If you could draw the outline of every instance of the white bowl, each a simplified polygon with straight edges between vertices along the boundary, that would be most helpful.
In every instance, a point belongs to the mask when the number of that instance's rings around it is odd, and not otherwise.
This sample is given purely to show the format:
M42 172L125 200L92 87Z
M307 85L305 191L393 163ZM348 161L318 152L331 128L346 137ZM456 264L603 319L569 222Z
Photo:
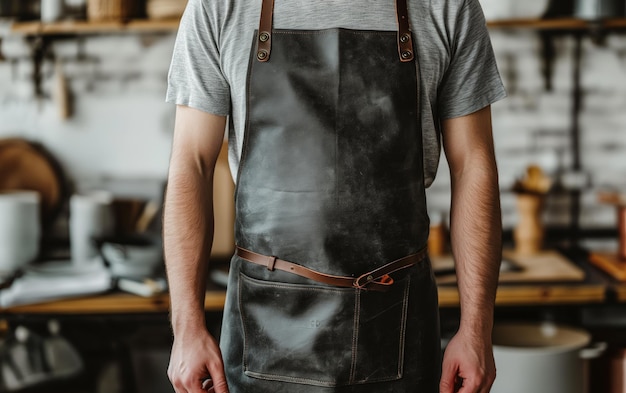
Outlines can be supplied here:
M112 239L103 241L100 247L101 255L108 264L112 274L117 277L145 278L153 276L163 263L163 255L161 242L156 240L147 240L143 241L135 239Z
M535 19L543 17L549 5L549 0L520 0L512 2L512 8L513 18L526 19Z
M486 19L489 21L493 20L512 19L532 19L541 18L546 11L549 4L549 0L519 0L515 1L509 0L480 0L481 5Z
M488 21L493 20L507 19L512 17L512 6L511 1L507 0L480 0L481 6L485 17Z

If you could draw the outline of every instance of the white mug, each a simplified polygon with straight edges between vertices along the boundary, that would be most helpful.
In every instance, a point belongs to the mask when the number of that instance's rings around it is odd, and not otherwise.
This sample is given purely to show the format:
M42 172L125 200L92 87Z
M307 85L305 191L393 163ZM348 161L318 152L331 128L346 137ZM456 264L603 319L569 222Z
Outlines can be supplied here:
M113 213L111 208L113 197L109 193L103 192L93 192L86 194L75 194L70 197L70 217L69 221L70 243L71 259L73 264L78 266L91 264L98 253L98 249L94 239L98 237L103 237L113 234Z
M5 191L0 193L0 275L9 276L35 259L39 252L41 231L40 218L40 194L35 191Z
M64 1L62 0L41 0L40 13L42 22L54 22L60 19L63 15Z

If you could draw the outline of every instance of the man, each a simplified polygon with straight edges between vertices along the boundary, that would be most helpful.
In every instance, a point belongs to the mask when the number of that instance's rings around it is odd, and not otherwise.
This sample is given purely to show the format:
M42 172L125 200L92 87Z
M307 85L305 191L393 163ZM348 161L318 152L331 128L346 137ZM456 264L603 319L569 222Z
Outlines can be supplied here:
M496 375L491 346L492 315L500 252L500 216L497 176L491 131L490 104L504 96L478 0L422 1L388 0L307 2L303 1L190 0L181 24L169 76L168 101L178 104L165 210L164 239L172 305L174 341L168 374L177 392L352 392L488 392ZM447 347L441 367L436 289L425 247L429 229L424 192L436 173L441 141L450 167L452 184L451 235L461 298L461 325ZM213 229L212 198L213 170L229 116L229 160L236 184L236 254L232 260L220 345L206 331L203 306L207 265Z

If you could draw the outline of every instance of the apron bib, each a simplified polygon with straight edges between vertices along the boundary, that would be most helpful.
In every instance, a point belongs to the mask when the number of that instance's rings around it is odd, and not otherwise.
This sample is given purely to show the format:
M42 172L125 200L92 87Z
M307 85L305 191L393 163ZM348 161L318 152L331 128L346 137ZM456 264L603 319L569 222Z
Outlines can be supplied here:
M264 0L259 31L254 35L247 82L247 121L236 191L236 245L248 253L233 256L221 340L230 393L323 392L437 392L440 372L440 351L436 287L429 262L422 255L428 233L422 161L422 138L419 120L418 71L408 24L405 0L397 0L398 32L332 29L310 31L272 29L273 0ZM415 262L397 269L387 269L390 262L408 260ZM369 285L332 285L336 281L352 279Z

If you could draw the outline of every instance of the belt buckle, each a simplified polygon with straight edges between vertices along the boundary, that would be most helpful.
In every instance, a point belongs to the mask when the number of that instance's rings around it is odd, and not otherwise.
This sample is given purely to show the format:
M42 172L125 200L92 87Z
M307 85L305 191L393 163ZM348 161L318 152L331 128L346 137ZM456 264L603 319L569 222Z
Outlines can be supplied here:
M374 277L374 275L370 273L365 273L354 280L353 286L358 289L367 290L368 285L374 283L385 286L391 286L394 282L393 278L389 274L385 274L379 277Z

